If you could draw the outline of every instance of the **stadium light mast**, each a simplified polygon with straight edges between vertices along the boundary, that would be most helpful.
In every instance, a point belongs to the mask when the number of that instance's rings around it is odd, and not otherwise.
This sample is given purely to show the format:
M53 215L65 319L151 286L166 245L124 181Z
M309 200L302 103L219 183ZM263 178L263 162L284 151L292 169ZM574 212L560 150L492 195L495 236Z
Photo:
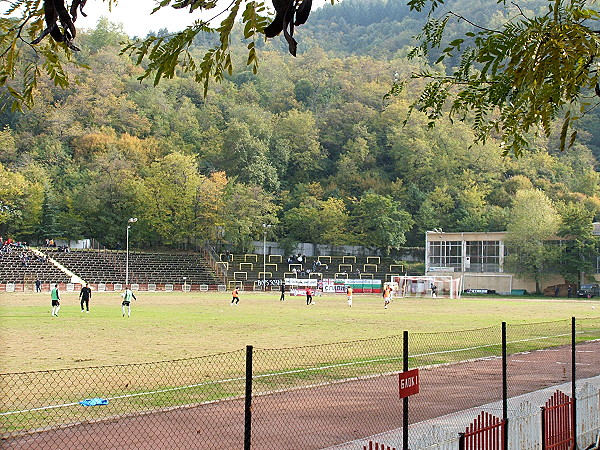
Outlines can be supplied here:
M264 223L262 224L263 228L263 291L267 290L266 289L266 243L267 229L271 227L273 225Z
M129 282L129 231L131 227L130 223L131 224L137 222L138 218L129 218L128 221L126 232L126 276L125 283L126 287L128 286Z

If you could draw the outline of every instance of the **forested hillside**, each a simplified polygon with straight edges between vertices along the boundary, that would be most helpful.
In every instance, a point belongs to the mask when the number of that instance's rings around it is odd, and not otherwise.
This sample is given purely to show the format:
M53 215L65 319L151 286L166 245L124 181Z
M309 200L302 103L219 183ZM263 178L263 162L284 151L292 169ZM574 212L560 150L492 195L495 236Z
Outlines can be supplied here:
M350 0L314 12L309 23L298 31L299 57L289 56L284 39L274 39L260 46L260 68L256 76L239 61L231 78L210 86L207 97L193 78L182 75L153 87L151 82L136 80L144 72L126 55L119 56L119 42L125 39L121 28L101 19L96 29L77 35L81 51L75 56L90 69L77 69L75 82L65 89L47 83L39 86L38 102L32 110L0 114L0 234L28 241L48 237L95 238L110 248L123 244L128 217L138 217L131 242L140 246L182 246L207 240L231 243L240 252L253 240L262 238L264 223L272 224L268 236L290 247L297 242L356 244L385 249L424 243L424 231L439 227L447 231L505 231L517 190L538 189L551 199L559 214L574 203L585 206L590 220L600 218L600 192L598 166L600 135L597 116L585 117L583 138L565 153L558 152L558 135L519 158L505 157L493 138L484 145L472 145L472 132L466 124L444 120L429 130L427 118L414 111L405 127L403 123L419 81L400 96L383 100L395 77L408 77L411 72L431 62L405 59L422 22L401 2ZM491 3L457 1L454 6L473 13L476 20L495 21ZM243 56L244 44L240 37L233 44ZM210 42L197 42L197 53Z

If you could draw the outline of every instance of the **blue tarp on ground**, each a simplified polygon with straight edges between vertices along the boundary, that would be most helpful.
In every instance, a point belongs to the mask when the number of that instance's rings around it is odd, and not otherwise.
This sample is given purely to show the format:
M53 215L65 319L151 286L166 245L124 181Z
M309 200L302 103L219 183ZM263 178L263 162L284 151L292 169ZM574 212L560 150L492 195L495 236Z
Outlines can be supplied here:
M86 406L91 406L106 405L109 403L107 399L99 398L93 398L89 399L86 399L79 402L81 405Z

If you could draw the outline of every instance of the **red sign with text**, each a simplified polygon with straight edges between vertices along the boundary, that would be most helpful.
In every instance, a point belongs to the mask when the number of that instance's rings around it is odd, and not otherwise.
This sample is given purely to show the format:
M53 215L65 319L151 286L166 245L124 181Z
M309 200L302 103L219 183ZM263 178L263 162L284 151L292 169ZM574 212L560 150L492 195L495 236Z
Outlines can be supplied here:
M419 393L419 373L418 369L414 369L405 372L399 373L399 398L403 398Z

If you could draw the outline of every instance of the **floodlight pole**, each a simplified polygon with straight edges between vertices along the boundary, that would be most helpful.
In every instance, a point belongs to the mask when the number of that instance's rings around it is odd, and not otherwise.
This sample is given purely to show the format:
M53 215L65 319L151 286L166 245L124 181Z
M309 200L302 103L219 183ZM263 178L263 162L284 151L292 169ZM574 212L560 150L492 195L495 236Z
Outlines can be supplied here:
M266 289L266 243L267 229L271 227L271 224L266 224L264 223L262 224L263 228L263 291L267 290Z
M126 276L125 283L126 287L128 286L129 282L129 231L131 227L130 223L135 223L139 219L135 218L129 218L128 220L128 224L126 228Z

